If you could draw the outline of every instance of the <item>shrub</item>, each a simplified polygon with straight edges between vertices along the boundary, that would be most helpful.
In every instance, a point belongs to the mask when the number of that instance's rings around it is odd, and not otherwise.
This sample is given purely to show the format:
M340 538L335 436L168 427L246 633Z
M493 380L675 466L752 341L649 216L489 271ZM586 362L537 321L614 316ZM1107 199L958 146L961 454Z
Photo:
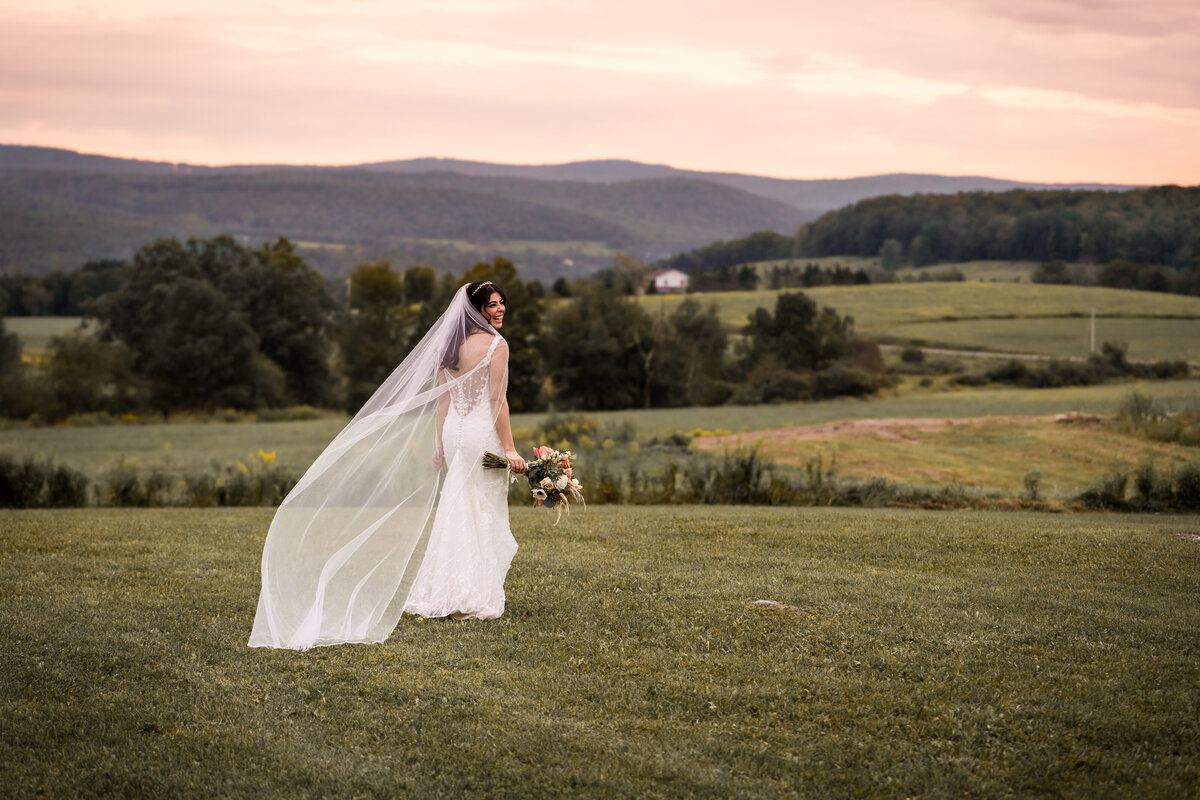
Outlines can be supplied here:
M1190 461L1185 463L1176 470L1173 483L1174 502L1177 509L1195 511L1200 510L1200 462Z
M815 374L811 394L813 399L822 399L840 397L860 397L872 394L879 388L880 380L872 375L857 369L839 366L835 366L827 371Z
M924 362L925 358L925 353L921 348L913 346L907 346L901 352L900 357L903 362L910 364L920 364Z
M1156 471L1150 463L1141 464L1130 473L1107 475L1101 485L1088 487L1079 498L1088 508L1099 510L1122 511L1191 511L1200 510L1200 462L1190 461L1182 464L1172 473ZM1131 478L1133 491L1131 497L1128 491Z
M1099 486L1095 485L1088 487L1079 497L1086 507L1095 510L1128 510L1126 499L1128 480L1128 475L1119 473L1106 475Z
M79 507L87 504L88 479L79 471L48 461L41 461L28 457L19 461L10 455L1 455L0 460L0 507L11 508L56 508Z

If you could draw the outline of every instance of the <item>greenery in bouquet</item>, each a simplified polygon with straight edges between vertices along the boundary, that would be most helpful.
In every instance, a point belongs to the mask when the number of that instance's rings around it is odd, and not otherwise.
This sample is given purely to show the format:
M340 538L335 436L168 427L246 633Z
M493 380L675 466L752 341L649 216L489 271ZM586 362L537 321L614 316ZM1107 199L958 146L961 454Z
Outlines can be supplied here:
M542 446L534 449L534 459L527 462L526 477L532 497L536 505L548 508L557 508L560 520L564 508L569 514L571 498L586 505L579 480L573 477L572 452L555 450L549 447ZM483 463L484 468L508 468L507 459L485 452Z

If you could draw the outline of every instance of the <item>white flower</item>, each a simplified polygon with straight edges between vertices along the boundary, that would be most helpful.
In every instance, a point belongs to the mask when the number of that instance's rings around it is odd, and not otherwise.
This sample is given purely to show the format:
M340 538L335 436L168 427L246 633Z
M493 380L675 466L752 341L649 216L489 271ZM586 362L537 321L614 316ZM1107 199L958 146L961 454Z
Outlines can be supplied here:
M532 489L532 495L535 499L540 500L544 500L547 498L547 494L544 490L540 489Z
M568 479L564 474L555 481L554 486L560 491L565 489L568 485Z

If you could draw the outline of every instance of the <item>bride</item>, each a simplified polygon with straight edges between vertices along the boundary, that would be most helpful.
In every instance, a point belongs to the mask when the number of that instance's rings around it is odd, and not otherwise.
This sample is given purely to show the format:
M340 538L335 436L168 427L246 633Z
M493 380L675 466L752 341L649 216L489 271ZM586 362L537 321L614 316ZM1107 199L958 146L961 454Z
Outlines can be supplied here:
M513 472L524 473L526 465L513 444L507 399L508 345L500 333L506 310L504 293L490 281L462 286L438 321L301 478L277 510L265 541L261 570L262 588L249 646L298 649L352 642L375 643L387 639L404 611L428 617L495 618L504 612L503 582L517 547L508 524L507 471L482 469L483 452L503 450Z

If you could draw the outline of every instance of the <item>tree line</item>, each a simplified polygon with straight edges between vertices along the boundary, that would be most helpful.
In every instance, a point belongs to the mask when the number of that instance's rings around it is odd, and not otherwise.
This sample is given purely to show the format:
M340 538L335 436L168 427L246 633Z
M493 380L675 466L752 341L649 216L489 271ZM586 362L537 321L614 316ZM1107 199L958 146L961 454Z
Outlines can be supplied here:
M1093 191L1038 191L974 192L946 195L887 196L868 199L829 213L802 228L797 237L801 256L848 255L879 256L896 267L902 261L920 266L943 262L982 260L1019 260L1106 263L1119 260L1194 272L1200 264L1200 187L1165 186L1121 192Z
M522 280L514 264L502 258L477 263L460 277L418 265L399 270L386 261L360 264L346 282L329 283L301 257L286 238L251 248L226 235L209 239L159 240L140 248L128 264L119 265L118 288L87 298L72 296L90 329L53 338L40 364L23 359L17 338L0 327L0 414L53 421L75 414L273 409L300 405L355 411L414 346L465 281L491 280L504 288L510 303L503 333L511 344L509 399L514 411L585 410L759 402L873 392L882 380L877 348L854 338L852 321L798 293L780 295L775 310L759 309L734 343L718 318L716 307L687 298L669 314L649 314L614 281L579 283L549 298L539 282ZM112 265L104 265L88 272L108 274Z

